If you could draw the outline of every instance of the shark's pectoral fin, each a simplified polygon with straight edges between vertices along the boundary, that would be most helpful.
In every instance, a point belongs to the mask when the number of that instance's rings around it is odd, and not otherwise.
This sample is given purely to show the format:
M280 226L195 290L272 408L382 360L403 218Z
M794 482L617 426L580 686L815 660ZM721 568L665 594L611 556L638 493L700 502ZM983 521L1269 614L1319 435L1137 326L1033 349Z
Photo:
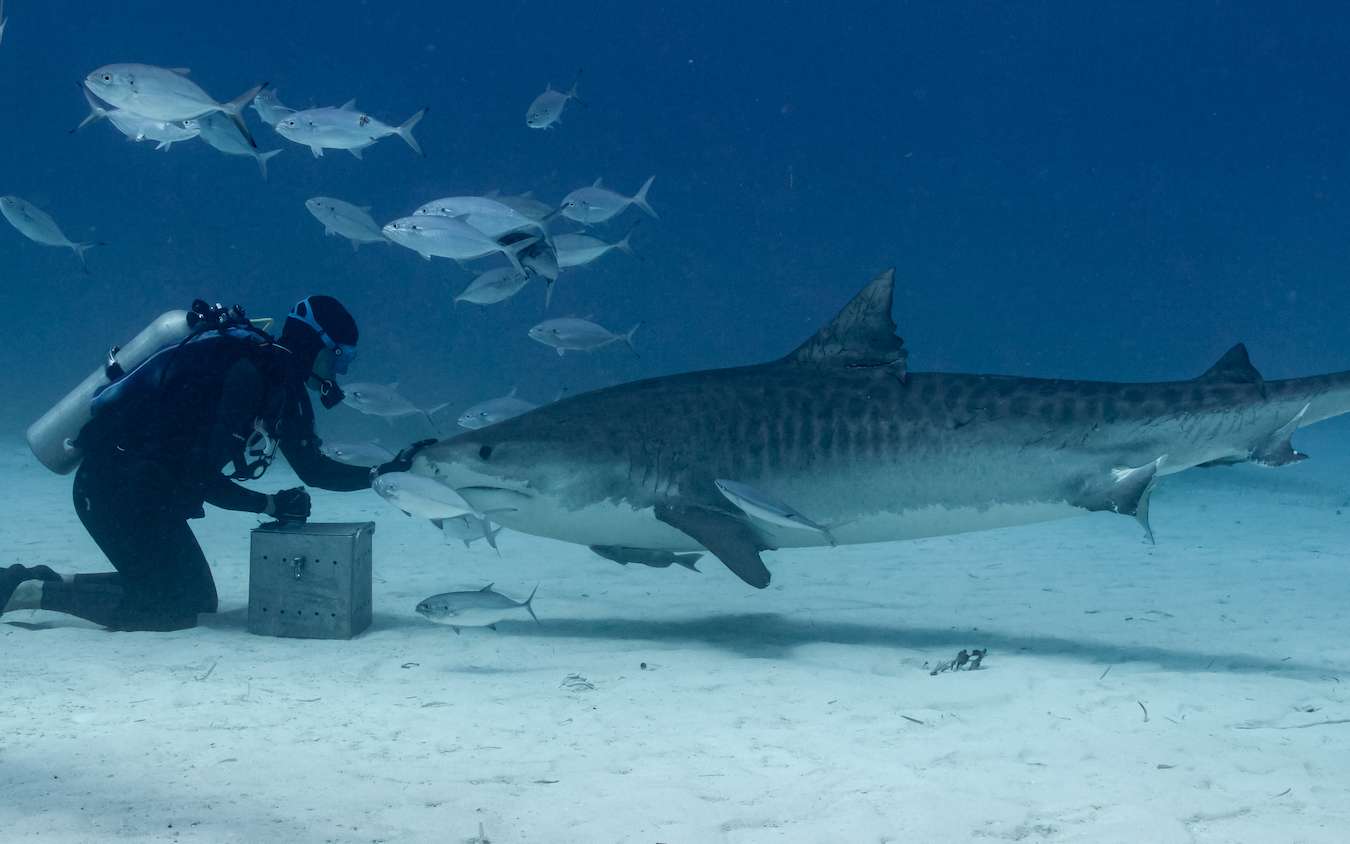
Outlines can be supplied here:
M1307 455L1295 450L1292 445L1291 438L1310 407L1310 403L1304 405L1300 411L1287 423L1276 430L1260 445L1252 451L1250 460L1261 465L1272 467L1279 467L1307 459Z
M760 557L761 550L767 550L747 523L733 514L705 507L673 504L658 504L655 509L657 519L685 533L717 557L735 574L752 587L761 589L768 586L771 576Z
M1149 542L1154 543L1154 535L1149 522L1149 506L1151 494L1156 483L1158 470L1167 455L1162 456L1141 466L1115 468L1104 478L1095 478L1083 484L1079 494L1073 501L1074 505L1092 511L1108 511L1134 516L1144 528Z

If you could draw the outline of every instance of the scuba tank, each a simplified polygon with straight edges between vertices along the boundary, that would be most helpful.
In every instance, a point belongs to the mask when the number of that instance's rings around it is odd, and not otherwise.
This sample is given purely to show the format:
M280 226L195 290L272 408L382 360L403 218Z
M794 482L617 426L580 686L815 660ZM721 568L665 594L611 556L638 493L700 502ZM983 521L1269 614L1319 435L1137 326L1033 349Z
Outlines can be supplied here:
M109 350L105 363L90 374L27 429L26 438L31 450L43 465L57 474L67 474L79 465L82 455L75 443L80 433L92 417L94 400L105 390L144 363L161 350L184 342L200 332L230 325L255 325L263 330L270 326L271 320L248 321L239 305L229 308L196 300L190 310L171 310L159 316L126 344Z

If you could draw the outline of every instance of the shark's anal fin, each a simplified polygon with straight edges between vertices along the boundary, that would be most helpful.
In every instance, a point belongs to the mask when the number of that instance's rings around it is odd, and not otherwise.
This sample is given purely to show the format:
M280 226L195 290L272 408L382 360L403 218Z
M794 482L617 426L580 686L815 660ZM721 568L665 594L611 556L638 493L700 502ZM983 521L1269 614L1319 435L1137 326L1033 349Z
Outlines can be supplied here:
M705 507L663 503L656 506L655 513L657 519L687 534L719 559L735 574L752 587L763 589L769 585L771 577L760 556L760 552L765 549L751 527L735 515Z
M1155 541L1149 518L1149 504L1152 491L1156 483L1158 470L1167 455L1162 456L1141 466L1115 468L1104 478L1095 478L1083 485L1079 495L1072 503L1091 511L1108 511L1134 516L1145 529L1146 537L1151 544Z
M800 365L855 367L890 367L903 379L905 375L908 354L900 337L896 336L896 327L891 314L893 300L894 270L890 269L879 275L847 304L833 320L785 358L782 362Z
M1260 445L1252 451L1250 460L1261 465L1272 467L1279 467L1307 459L1307 455L1295 450L1292 445L1291 439L1310 406L1308 402L1290 421L1276 430Z

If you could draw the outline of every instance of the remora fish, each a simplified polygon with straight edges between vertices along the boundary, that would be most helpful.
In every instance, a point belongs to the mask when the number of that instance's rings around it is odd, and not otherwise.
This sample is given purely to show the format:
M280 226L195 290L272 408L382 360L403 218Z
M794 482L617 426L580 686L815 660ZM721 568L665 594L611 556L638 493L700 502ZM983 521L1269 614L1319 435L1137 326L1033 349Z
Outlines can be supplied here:
M514 387L508 395L488 400L472 406L465 411L458 417L457 422L463 428L475 430L536 409L538 405L516 397L516 391Z
M339 199L329 197L319 196L308 199L305 204L310 213L324 225L326 235L344 237L350 241L355 252L362 243L390 243L370 214L370 208L357 206Z
M1161 383L1109 383L970 374L905 372L907 353L891 319L893 272L885 272L859 293L836 318L787 357L767 364L662 377L575 396L481 430L465 432L420 451L412 469L454 487L477 510L500 508L494 520L514 530L590 546L611 545L680 552L707 549L752 587L764 588L771 578L760 553L773 547L827 546L820 532L753 523L719 493L714 480L727 477L770 491L833 529L834 540L844 545L952 534L1105 511L1135 516L1147 529L1150 494L1159 478L1194 467L1249 462L1280 467L1303 459L1289 439L1297 429L1350 411L1350 372L1274 381L1263 380L1239 344L1195 380Z
M555 91L549 82L544 92L535 98L527 110L526 125L534 129L549 129L560 124L563 111L569 101L576 100L580 105L582 101L578 98L579 72L570 91L565 92Z
M84 270L88 272L85 256L86 251L96 246L105 245L101 242L74 242L68 239L50 215L20 197L12 196L0 196L0 212L14 228L29 239L41 244L69 248L74 251Z
M372 489L380 496L408 515L433 520L457 518L473 512L461 496L448 487L429 478L404 472L389 472L378 476L372 484Z
M251 106L263 122L274 128L279 121L295 113L295 109L283 105L279 99L277 90L269 88L261 91L252 99Z
M242 117L242 110L268 83L260 83L228 103L218 103L190 79L186 68L171 69L135 63L108 64L88 74L84 81L85 88L104 102L137 115L168 122L192 119L211 112L222 112L234 122L251 146L255 146L252 136Z
M789 505L760 490L745 484L725 479L715 479L714 484L724 497L748 516L768 524L782 527L803 529L816 531L826 538L831 546L837 545L829 529L816 523Z
M193 120L200 132L199 137L211 147L227 155L251 157L255 160L263 179L267 180L267 161L281 153L281 149L265 152L261 152L242 135L236 125L230 120L216 113L209 113Z
M637 193L632 197L627 197L603 187L601 178L597 178L592 186L574 190L565 197L560 207L562 215L574 221L589 225L605 221L619 214L630 205L636 205L655 219L659 217L647 201L647 194L654 180L653 176L647 179Z
M495 630L495 624L519 614L523 608L537 623L540 623L531 606L538 586L524 602L517 602L492 590L492 583L480 590L444 593L429 597L417 605L416 611L430 621L452 627L457 634L462 627L488 627Z
M574 318L559 318L544 321L528 330L528 335L538 342L555 348L559 356L563 356L566 351L591 351L618 342L623 342L637 355L632 338L642 323L635 324L626 334L615 333L589 320Z
M607 243L597 238L582 234L563 234L554 236L553 240L556 251L558 266L563 269L586 265L596 260L615 249L631 255L633 251L629 241L631 232L617 243Z
M599 556L617 562L622 565L639 564L657 568L665 568L675 564L695 572L700 572L695 563L703 556L698 553L679 554L667 551L646 549L630 548L619 546L591 546L590 550Z
M411 131L429 110L424 107L396 128L355 109L355 100L351 100L337 108L326 107L293 112L276 123L273 128L286 139L309 147L315 157L323 157L323 149L344 149L360 160L364 149L385 137L397 134L420 156L424 155Z

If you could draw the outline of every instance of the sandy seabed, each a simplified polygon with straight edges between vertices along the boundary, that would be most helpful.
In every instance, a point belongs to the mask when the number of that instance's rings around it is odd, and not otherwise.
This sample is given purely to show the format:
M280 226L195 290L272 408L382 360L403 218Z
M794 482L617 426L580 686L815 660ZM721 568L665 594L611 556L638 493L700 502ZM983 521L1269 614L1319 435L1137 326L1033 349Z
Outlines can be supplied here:
M257 517L213 511L194 525L216 573L223 608L194 631L113 634L51 613L8 613L0 630L0 838L5 841L442 842L508 842L1344 842L1350 839L1350 425L1331 423L1299 435L1315 460L1279 471L1247 467L1196 471L1163 480L1153 498L1154 547L1132 519L1109 515L925 541L767 554L774 585L756 593L707 557L700 573L619 566L578 547L503 531L500 557L480 542L470 552L369 494L316 494L317 520L375 520L375 624L354 641L273 640L246 632L248 534ZM13 440L0 452L0 562L46 563L66 573L107 568L69 506L69 479L48 474ZM455 634L412 613L421 597L489 583L521 598L538 582L539 626L527 620ZM971 648L989 648L982 671L930 674L933 666ZM295 482L285 470L273 470L267 489Z

